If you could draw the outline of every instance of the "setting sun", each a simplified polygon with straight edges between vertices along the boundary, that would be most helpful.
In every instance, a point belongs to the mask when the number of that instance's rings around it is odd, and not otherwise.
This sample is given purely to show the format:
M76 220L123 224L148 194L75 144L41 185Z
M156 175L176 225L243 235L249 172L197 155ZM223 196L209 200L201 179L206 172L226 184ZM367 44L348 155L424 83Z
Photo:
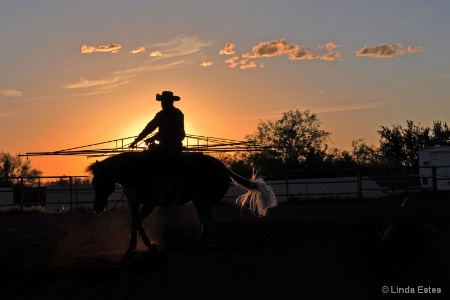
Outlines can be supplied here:
M277 120L287 111L294 109L316 113L324 129L331 133L332 147L349 149L353 140L365 137L367 144L378 145L378 128L412 120L427 127L437 120L447 121L449 108L448 60L441 50L449 48L446 30L449 26L448 4L431 5L419 3L390 4L387 11L384 4L362 3L345 10L345 5L295 2L281 6L273 2L249 15L238 12L256 8L250 3L242 3L244 9L236 11L236 7L230 3L219 7L211 3L195 6L176 1L179 8L176 12L166 3L141 3L133 6L118 2L114 5L92 4L92 9L73 3L74 9L69 9L62 3L53 3L51 12L40 4L21 5L14 2L1 2L0 39L4 41L0 61L0 68L7 71L0 74L0 130L3 151L15 154L55 151L137 136L161 108L154 95L168 89L182 98L175 105L184 113L186 134L237 140L254 133L260 121ZM78 174L83 173L88 157L31 156L33 166L43 171L45 175ZM373 36L373 27L382 34ZM198 14L206 15L210 18L199 18ZM228 15L233 15L233 22L229 22ZM164 24L164 30L159 30L159 24ZM121 20L119 31L116 20ZM123 18L122 12L132 19Z

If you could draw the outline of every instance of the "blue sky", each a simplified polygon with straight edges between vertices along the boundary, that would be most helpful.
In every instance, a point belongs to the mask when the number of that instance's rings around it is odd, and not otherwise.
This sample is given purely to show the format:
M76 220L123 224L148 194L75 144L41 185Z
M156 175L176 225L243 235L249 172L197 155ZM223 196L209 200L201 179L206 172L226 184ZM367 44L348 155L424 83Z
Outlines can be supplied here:
M0 2L0 122L1 150L15 154L20 153L59 150L138 134L160 108L154 97L164 90L171 90L182 99L177 105L185 114L187 132L191 134L241 140L254 132L259 121L277 120L283 112L293 109L308 110L317 114L324 129L332 133L330 146L343 150L350 148L352 140L365 138L367 143L377 145L380 126L405 125L407 120L429 127L433 121L449 122L450 61L447 57L450 46L450 2L444 1L142 1L7 1ZM82 175L87 162L78 158L32 157L32 164L48 175Z

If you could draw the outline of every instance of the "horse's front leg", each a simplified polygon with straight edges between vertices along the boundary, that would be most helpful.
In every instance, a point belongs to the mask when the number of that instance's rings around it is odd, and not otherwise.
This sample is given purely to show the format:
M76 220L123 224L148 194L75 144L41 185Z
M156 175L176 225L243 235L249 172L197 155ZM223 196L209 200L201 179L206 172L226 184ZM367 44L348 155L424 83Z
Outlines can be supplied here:
M134 251L135 251L137 244L137 234L139 226L139 204L131 204L131 200L129 206L130 206L131 218L131 230L129 244L128 248L125 253L126 254L130 253Z
M145 201L141 208L139 214L137 226L137 229L145 245L151 250L151 248L155 246L151 241L149 237L142 224L143 222L153 210L156 206L155 202L151 201L148 198L146 203Z

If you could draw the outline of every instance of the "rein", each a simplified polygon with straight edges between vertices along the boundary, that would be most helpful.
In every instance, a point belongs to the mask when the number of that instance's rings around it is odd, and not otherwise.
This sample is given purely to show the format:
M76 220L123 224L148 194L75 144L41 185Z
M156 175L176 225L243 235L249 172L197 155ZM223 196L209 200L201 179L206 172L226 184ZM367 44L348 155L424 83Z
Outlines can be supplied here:
M124 200L124 193L122 190L122 195L120 199L117 201L116 202L114 206L110 209L108 209L108 212L112 212L117 205L117 204L123 200ZM114 186L116 187L119 185L117 184Z

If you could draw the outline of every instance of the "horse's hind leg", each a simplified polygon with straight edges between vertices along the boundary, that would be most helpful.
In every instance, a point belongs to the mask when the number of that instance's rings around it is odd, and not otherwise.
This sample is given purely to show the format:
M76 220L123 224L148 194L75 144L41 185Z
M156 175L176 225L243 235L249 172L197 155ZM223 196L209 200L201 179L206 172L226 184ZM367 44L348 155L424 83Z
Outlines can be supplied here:
M197 242L196 247L203 247L206 242L212 231L213 222L212 215L212 205L208 204L206 205L198 199L196 199L200 201L193 201L196 210L197 216L201 224L201 233Z

